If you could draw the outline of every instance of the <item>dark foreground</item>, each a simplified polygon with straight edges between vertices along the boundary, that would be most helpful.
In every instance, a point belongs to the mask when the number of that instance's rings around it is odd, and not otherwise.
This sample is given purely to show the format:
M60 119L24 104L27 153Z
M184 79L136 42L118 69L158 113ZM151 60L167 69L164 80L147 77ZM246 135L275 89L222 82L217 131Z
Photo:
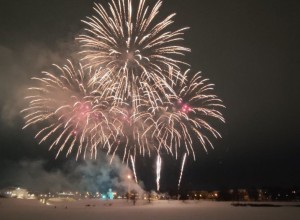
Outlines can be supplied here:
M77 220L81 219L88 220L97 220L101 219L106 220L114 219L127 220L157 220L161 219L166 220L218 220L279 220L292 220L297 219L300 215L300 210L299 203L270 203L266 206L233 206L231 202L188 201L187 202L177 201L154 201L149 204L147 201L138 201L134 207L132 203L122 200L116 200L111 202L95 200L65 201L56 200L50 201L45 205L36 200L0 199L0 219L7 220L39 220L37 219L46 220Z

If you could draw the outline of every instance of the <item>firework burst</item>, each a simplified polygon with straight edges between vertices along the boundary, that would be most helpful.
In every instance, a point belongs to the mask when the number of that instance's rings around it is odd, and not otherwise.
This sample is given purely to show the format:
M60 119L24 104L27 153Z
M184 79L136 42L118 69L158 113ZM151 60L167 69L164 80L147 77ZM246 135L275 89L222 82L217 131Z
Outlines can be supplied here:
M220 133L211 125L209 124L207 119L212 118L225 122L222 113L218 110L225 107L220 99L216 95L212 94L213 84L208 83L208 79L203 79L200 73L196 73L190 81L186 81L176 82L174 90L179 92L177 96L170 95L166 100L167 100L163 105L155 109L154 117L156 129L154 133L152 133L152 137L156 139L158 151L165 150L169 153L177 158L179 149L182 147L188 155L192 154L194 159L196 158L194 148L195 145L201 145L207 152L207 145L213 147L212 143L210 142L208 134L212 134L216 138L221 137ZM186 71L184 75L187 76L190 71Z
M164 86L159 87L160 91L164 93L169 88L167 80L171 78L168 74L170 68L179 69L181 64L188 64L178 59L191 49L177 45L183 38L183 31L188 28L184 28L174 31L167 30L169 26L173 23L172 19L176 14L170 15L160 22L155 23L156 18L163 1L158 1L153 8L146 6L145 0L141 0L136 11L131 0L119 0L110 2L108 11L100 4L95 4L94 8L96 15L88 18L84 22L88 27L86 30L87 34L80 35L77 39L80 43L82 48L82 53L86 62L86 66L101 67L109 70L108 74L113 78L112 83L109 87L117 87L117 97L123 99L136 95L148 95L149 101L154 104L159 95L157 90L153 90L152 86L157 83ZM182 78L179 74L177 77Z
M67 156L77 147L77 158L82 153L86 156L88 151L91 157L95 157L97 153L97 145L109 146L108 140L114 138L114 121L112 121L110 116L118 113L117 109L109 104L111 102L109 96L94 96L99 91L92 87L93 75L92 70L84 71L80 65L77 71L69 60L68 64L61 68L55 64L56 69L55 73L43 72L43 76L39 78L35 77L32 79L37 82L37 86L29 88L29 95L25 98L29 103L29 107L21 111L25 114L25 128L32 125L39 124L43 128L37 132L35 137L40 139L39 143L49 140L53 141L50 148L58 147L57 157L63 149L67 149Z
M212 93L214 85L202 77L200 73L192 75L187 71L180 70L188 64L181 59L190 49L180 45L183 39L183 33L187 28L173 31L169 30L175 14L171 14L164 19L157 22L157 17L163 1L159 1L152 7L147 6L145 0L140 0L136 10L131 0L112 0L107 11L101 4L95 4L94 9L96 14L83 21L87 27L85 33L76 38L80 45L83 65L75 69L71 61L66 65L62 67L55 65L56 69L52 72L43 72L43 76L33 78L37 85L28 89L30 93L26 98L30 106L22 111L25 116L25 124L24 128L37 125L41 127L35 136L41 143L47 140L51 143L50 149L56 148L57 156L64 150L67 156L73 151L77 151L76 159L83 153L84 159L88 153L91 158L96 158L98 148L105 149L112 159L117 152L123 155L123 162L131 163L134 171L135 181L137 182L135 163L136 155L157 155L156 168L156 184L159 191L162 160L161 153L166 152L176 158L183 153L183 159L178 186L180 186L183 171L187 156L191 155L196 159L195 146L200 145L207 151L209 146L214 147L209 139L211 135L216 138L221 137L220 133L208 122L212 119L225 122L220 109L225 108L221 100Z

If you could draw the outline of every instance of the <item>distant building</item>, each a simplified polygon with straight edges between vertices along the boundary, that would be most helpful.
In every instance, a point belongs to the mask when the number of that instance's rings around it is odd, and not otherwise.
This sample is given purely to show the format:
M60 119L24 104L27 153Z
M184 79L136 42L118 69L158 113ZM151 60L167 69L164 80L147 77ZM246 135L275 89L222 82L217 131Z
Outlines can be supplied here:
M203 191L192 191L188 192L188 199L195 200L203 199L206 200L217 200L219 196L219 191L205 191L201 190Z
M7 187L9 188L5 188L0 191L0 195L3 197L12 198L25 199L29 199L30 197L30 196L27 189L22 188L18 187Z
M76 194L75 194L72 192L59 192L61 193L57 193L57 197L60 198L76 198Z

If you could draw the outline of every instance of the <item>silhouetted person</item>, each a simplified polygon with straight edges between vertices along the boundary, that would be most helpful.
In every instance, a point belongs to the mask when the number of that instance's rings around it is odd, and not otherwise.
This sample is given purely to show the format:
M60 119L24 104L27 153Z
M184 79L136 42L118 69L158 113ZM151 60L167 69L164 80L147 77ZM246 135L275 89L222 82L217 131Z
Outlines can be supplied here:
M151 203L151 193L149 193L148 196L148 202Z

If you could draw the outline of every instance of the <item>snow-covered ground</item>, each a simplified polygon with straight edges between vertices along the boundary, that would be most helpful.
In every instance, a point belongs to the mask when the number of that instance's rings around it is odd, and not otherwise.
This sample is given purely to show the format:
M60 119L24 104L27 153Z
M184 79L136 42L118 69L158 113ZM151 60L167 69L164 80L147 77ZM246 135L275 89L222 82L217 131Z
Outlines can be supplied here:
M231 202L188 201L183 203L182 201L154 201L149 204L148 202L139 200L134 207L132 203L125 200L115 200L111 202L95 200L65 201L51 201L49 205L45 205L36 200L0 199L0 220L34 220L38 219L45 220L97 220L101 219L106 220L114 219L133 220L141 220L145 219L150 220L183 220L255 220L294 220L299 219L300 213L300 207L285 206L283 207L237 207L231 206ZM289 202L287 205L295 205Z

